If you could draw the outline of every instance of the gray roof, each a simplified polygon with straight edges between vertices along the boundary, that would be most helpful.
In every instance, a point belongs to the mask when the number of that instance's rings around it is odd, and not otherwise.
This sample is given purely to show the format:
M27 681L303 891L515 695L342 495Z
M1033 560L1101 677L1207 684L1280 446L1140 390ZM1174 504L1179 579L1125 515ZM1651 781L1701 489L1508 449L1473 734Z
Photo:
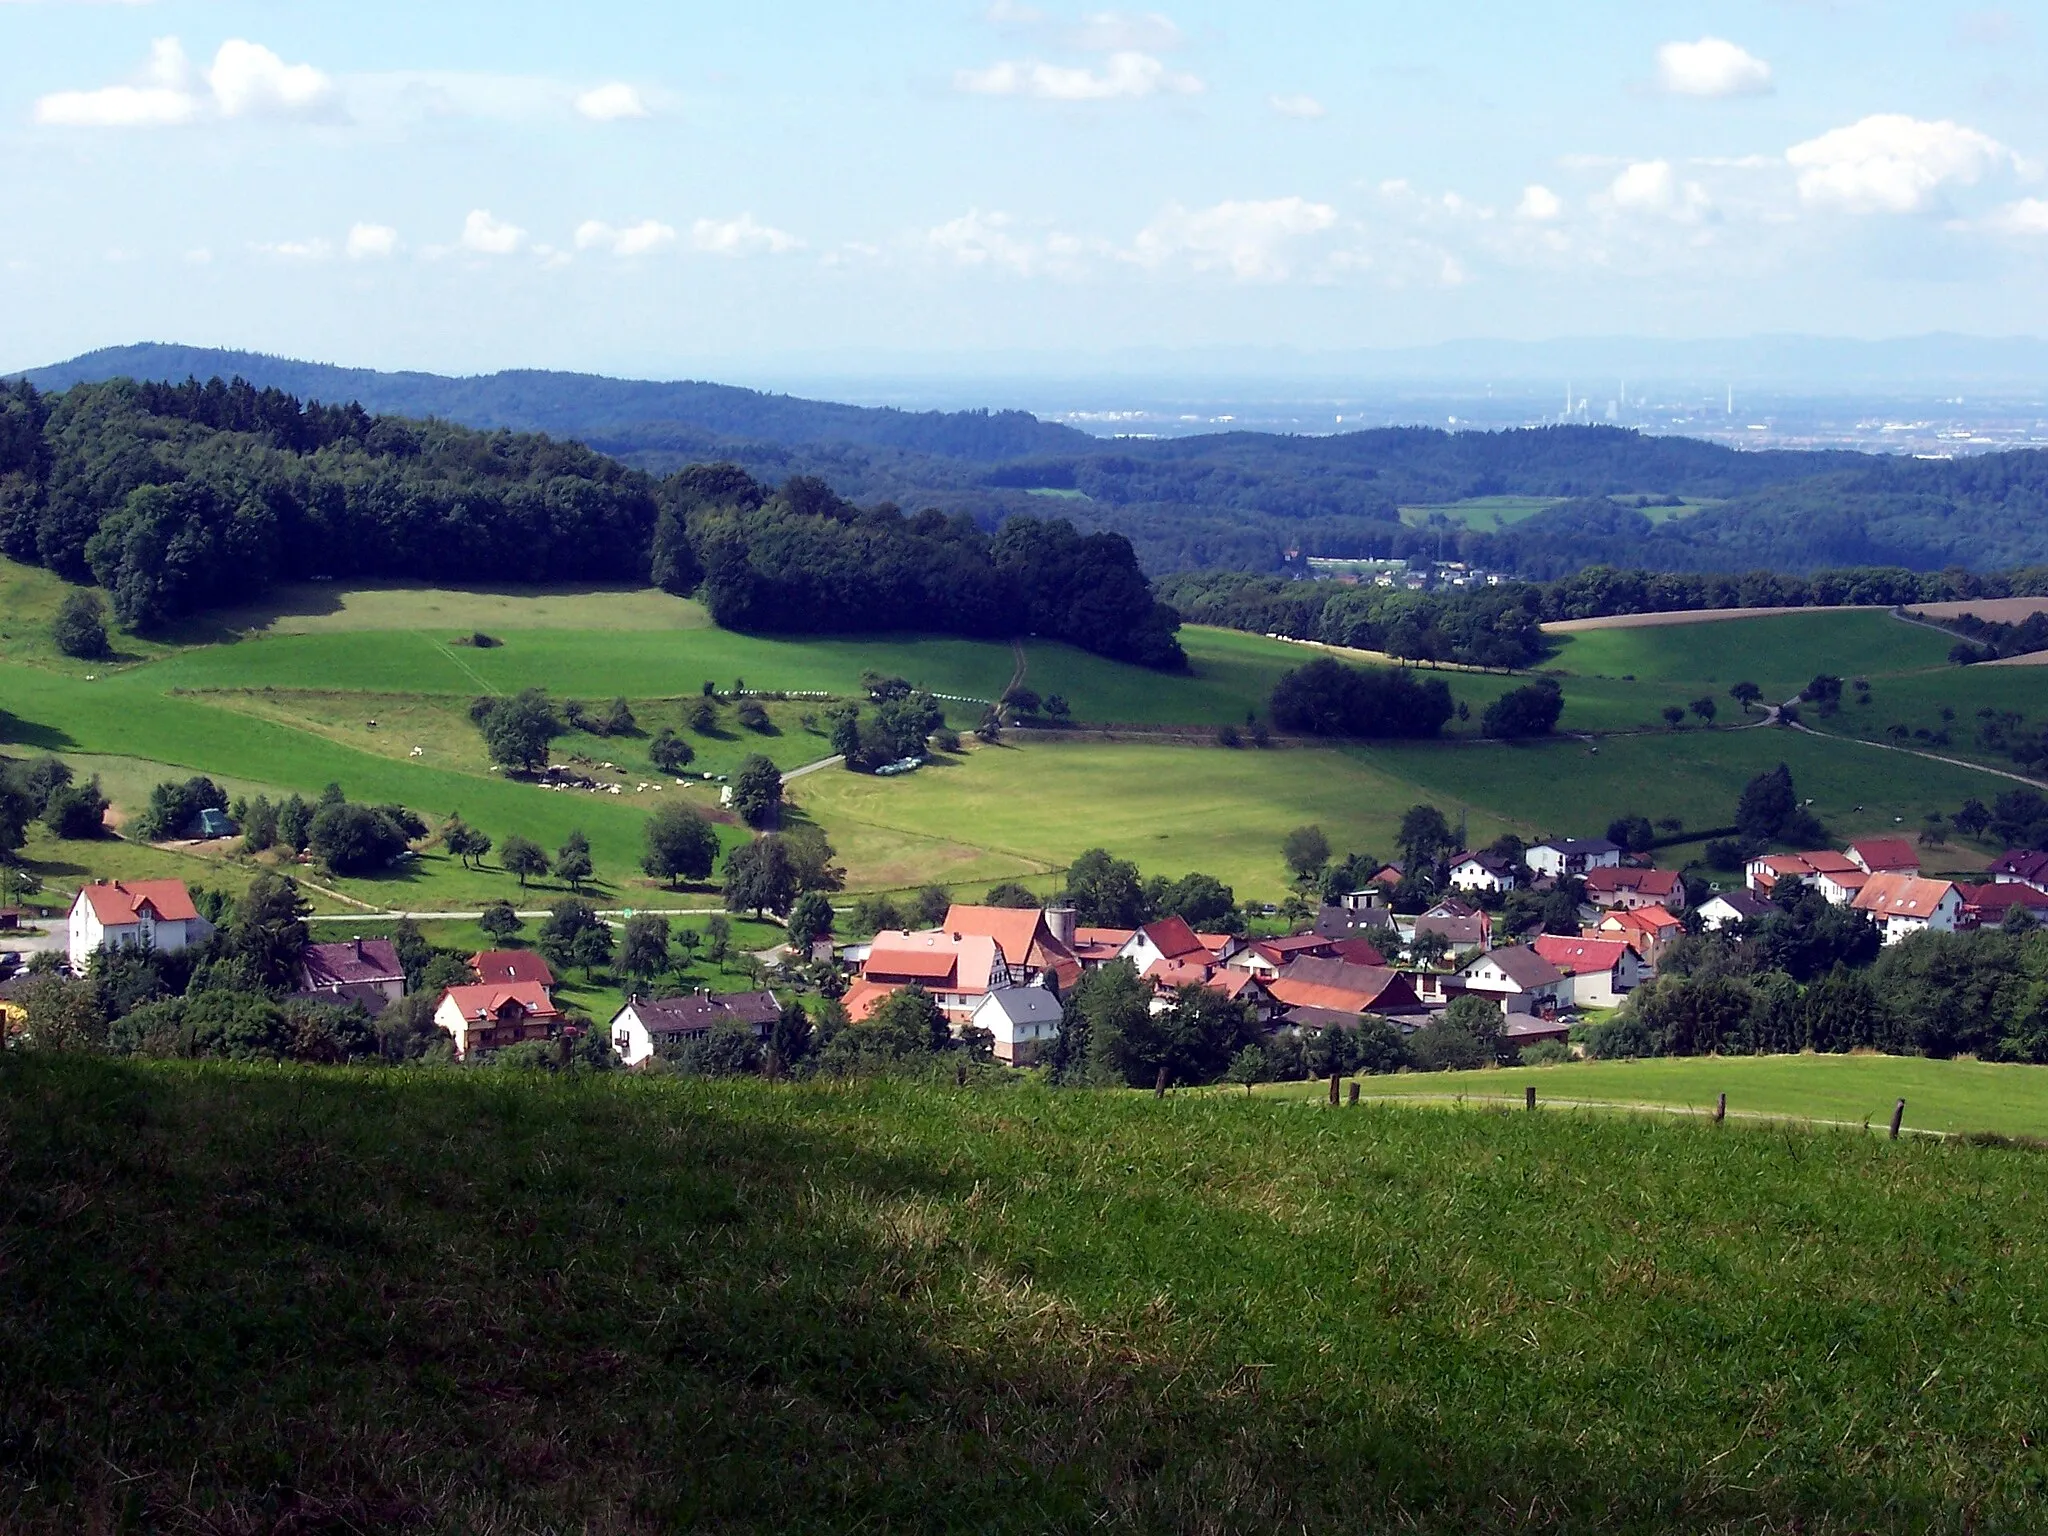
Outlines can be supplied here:
M1710 906L1717 902L1724 903L1742 917L1747 918L1763 915L1774 910L1771 904L1746 891L1737 890L1728 892L1718 893L1704 904Z
M718 995L699 994L665 999L634 999L628 1002L650 1034L705 1034L718 1025L733 1022L750 1025L761 1031L772 1027L780 1017L781 1005L771 992Z
M1534 848L1547 848L1569 855L1602 855L1622 852L1620 846L1605 838L1552 840L1537 844Z
M1063 1016L1063 1007L1056 995L1044 987L1028 986L1001 989L988 994L987 1002L1002 1011L1012 1024L1059 1023Z
M1468 973L1490 963L1498 968L1520 987L1526 989L1552 984L1563 979L1563 973L1529 946L1523 945L1494 950L1474 960L1466 969Z

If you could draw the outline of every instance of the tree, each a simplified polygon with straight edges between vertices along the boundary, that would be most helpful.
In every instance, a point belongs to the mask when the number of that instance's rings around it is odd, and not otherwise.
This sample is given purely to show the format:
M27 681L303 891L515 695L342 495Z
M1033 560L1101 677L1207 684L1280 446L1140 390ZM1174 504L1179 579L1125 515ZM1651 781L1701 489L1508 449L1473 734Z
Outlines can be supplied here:
M743 761L732 782L732 807L749 826L760 828L774 824L781 810L783 790L781 771L767 757L754 753Z
M1549 934L1576 937L1581 933L1580 911L1581 895L1579 891L1561 887L1545 895L1541 909L1542 930Z
M1156 895L1148 882L1148 904L1157 916L1179 916L1192 927L1204 931L1242 931L1243 919L1233 890L1214 877L1200 872L1193 872L1173 883L1157 882Z
M76 590L67 596L60 605L52 625L52 639L58 650L65 656L89 660L103 659L110 655L111 649L106 628L104 606L96 593Z
M1655 829L1647 817L1633 813L1615 819L1609 823L1606 832L1607 839L1628 852L1641 853L1649 851L1655 842Z
M1502 695L1486 708L1482 716L1482 733L1490 739L1511 740L1535 738L1552 735L1565 707L1562 687L1553 679L1545 678Z
M515 772L537 772L547 766L552 742L565 730L544 691L531 687L512 697L490 700L477 722L492 761Z
M498 944L506 944L523 930L523 921L509 902L499 899L486 904L479 918L479 927Z
M1058 693L1046 696L1043 705L1045 713L1056 722L1063 724L1070 719L1072 711L1068 701Z
M277 843L295 853L303 852L310 843L312 809L301 796L294 794L279 804L277 812Z
M1692 701L1689 708L1694 715L1699 718L1703 725L1711 726L1718 715L1718 705L1711 695L1698 698Z
M1454 838L1448 823L1442 812L1432 805L1418 804L1405 813L1397 837L1403 853L1405 873L1412 878L1433 867L1443 854L1453 851Z
M1759 685L1750 681L1740 681L1729 689L1729 693L1741 706L1746 714L1750 713L1762 696L1762 691Z
M571 955L575 964L584 969L587 979L592 979L596 970L609 964L613 956L615 945L611 929L600 921L582 928L575 936L571 945Z
M44 808L43 821L52 836L65 840L84 840L100 838L105 832L104 819L109 803L102 791L100 778L96 775L85 784L71 784L51 790Z
M941 886L927 885L919 890L913 900L912 912L921 927L927 929L936 928L943 922L953 905L951 894Z
M626 920L620 956L620 969L644 983L668 969L671 961L671 929L667 918L654 914L638 914Z
M1952 823L1957 831L1967 837L1974 838L1981 836L1990 824L1991 814L1981 801L1973 797L1965 801L1952 818Z
M650 759L654 767L672 777L680 775L695 760L695 751L685 739L677 735L671 728L663 727L650 743Z
M603 925L591 903L568 896L554 903L537 936L538 947L545 958L559 971L565 971L579 962L576 945L579 935L589 929Z
M319 862L333 874L343 876L364 874L387 869L408 849L407 828L386 808L343 803L323 805L311 820L310 846Z
M1456 709L1447 685L1440 679L1419 680L1409 669L1368 669L1348 667L1327 655L1282 677L1270 700L1272 720L1280 729L1308 735L1392 739L1424 739L1437 737Z
M1685 719L1686 711L1683 706L1671 705L1662 709L1661 714L1670 729L1675 731L1681 727Z
M280 990L292 987L310 933L304 919L311 910L292 879L267 871L258 874L235 906L228 937L233 953L246 960L260 985Z
M464 867L477 867L493 847L492 838L466 824L458 812L451 814L441 831L442 842L447 852L457 857Z
M1777 838L1792 821L1799 804L1789 767L1782 763L1774 769L1758 775L1748 781L1739 797L1736 816L1737 827L1747 837L1767 841Z
M735 913L752 912L757 919L765 912L788 913L797 893L795 876L781 838L770 835L735 848L726 858L724 896L727 910Z
M1417 933L1409 945L1409 952L1415 962L1427 968L1437 969L1451 953L1453 946L1448 936L1438 930L1426 930Z
M789 942L792 948L805 954L820 940L831 935L837 917L826 895L816 892L807 892L797 898L791 907L786 924Z
M1247 1044L1231 1060L1225 1074L1227 1081L1244 1086L1249 1097L1255 1084L1264 1079L1267 1069L1267 1056L1263 1048L1255 1044Z
M1000 710L992 706L984 714L974 732L979 740L989 745L999 744L1002 736L1002 723Z
M642 870L672 886L683 880L708 881L716 864L720 846L716 830L704 816L688 804L673 800L654 812L646 823Z
M549 873L551 865L546 853L539 845L521 836L514 835L506 837L501 853L501 862L504 868L516 876L523 890L531 879L543 877Z
M716 705L708 694L692 707L686 719L690 729L701 735L709 735L717 729L718 717Z
M1355 1070L1375 1075L1396 1074L1409 1064L1407 1039L1398 1028L1384 1019L1368 1016L1362 1020L1353 1042Z
M573 890L580 891L583 883L591 877L594 867L587 838L580 829L572 829L567 839L558 851L553 867L556 877L569 883Z
M1114 859L1104 850L1092 848L1078 857L1068 871L1065 901L1076 911L1078 924L1097 927L1134 928L1149 920L1139 871L1134 863Z
M754 1027L729 1020L716 1026L701 1039L693 1042L683 1050L681 1064L685 1070L705 1077L737 1077L757 1074L762 1068L762 1050Z
M769 1050L781 1071L790 1071L810 1055L813 1041L813 1027L809 1016L800 1002L792 1000L784 1004L770 1035Z
M1304 825L1291 830L1282 841L1283 858L1298 884L1306 885L1313 881L1329 863L1331 850L1327 836L1318 825Z
M1015 909L1041 908L1044 904L1042 899L1026 887L1016 882L1000 882L988 890L983 900L984 906Z

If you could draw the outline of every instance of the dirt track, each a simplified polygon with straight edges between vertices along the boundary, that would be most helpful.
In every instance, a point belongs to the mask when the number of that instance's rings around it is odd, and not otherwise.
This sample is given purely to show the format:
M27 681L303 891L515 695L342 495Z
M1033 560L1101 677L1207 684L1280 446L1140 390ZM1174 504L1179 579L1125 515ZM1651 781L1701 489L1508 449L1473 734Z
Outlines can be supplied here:
M1817 607L1807 606L1710 609L1617 615L1548 623L1542 626L1545 633L1564 634L1605 630L1662 627L1792 614L1862 611L1861 607Z

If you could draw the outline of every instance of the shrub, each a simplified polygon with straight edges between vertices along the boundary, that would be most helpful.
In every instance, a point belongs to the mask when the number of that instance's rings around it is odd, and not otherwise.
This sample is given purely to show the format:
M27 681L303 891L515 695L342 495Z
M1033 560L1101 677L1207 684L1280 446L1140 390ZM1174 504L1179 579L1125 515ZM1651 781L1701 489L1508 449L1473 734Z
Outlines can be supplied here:
M110 654L103 603L95 593L79 591L68 595L61 604L52 625L52 639L60 652L69 657L92 660L103 659Z

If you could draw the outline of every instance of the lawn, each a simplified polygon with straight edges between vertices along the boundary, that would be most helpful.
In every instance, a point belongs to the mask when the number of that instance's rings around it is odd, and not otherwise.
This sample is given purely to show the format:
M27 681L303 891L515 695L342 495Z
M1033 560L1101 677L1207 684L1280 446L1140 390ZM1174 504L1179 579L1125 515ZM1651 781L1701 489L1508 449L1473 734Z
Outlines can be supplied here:
M2037 1153L1933 1142L1584 1114L1468 1114L991 1087L560 1080L480 1071L350 1072L9 1057L0 1075L8 1179L0 1220L0 1526L23 1533L105 1530L1303 1530L1898 1533L2039 1530L2048 1478L2048 1230Z
M1742 680L1757 682L1770 702L1789 699L1817 674L1830 673L1847 679L1937 668L1953 673L1946 662L1953 640L1920 626L1904 623L1885 612L1864 610L1764 616L1677 626L1609 629L1554 636L1558 648L1547 666L1576 677L1617 679L1632 677L1641 684L1714 693L1723 708L1733 708L1726 689Z
M1540 1103L1613 1105L1711 1113L1720 1094L1727 1093L1730 1115L1792 1118L1886 1129L1898 1099L1907 1100L1906 1127L1914 1130L2048 1138L2048 1067L1863 1055L1802 1055L1576 1063L1554 1066L1362 1079L1362 1091L1368 1096L1462 1097L1475 1104L1500 1100L1519 1106L1527 1087L1536 1086ZM1286 1084L1261 1088L1262 1093L1313 1099L1328 1092L1325 1084Z
M1455 525L1477 532L1498 532L1559 504L1561 498L1502 495L1473 498L1446 504L1402 506L1399 510L1402 521L1413 527L1425 527L1433 516L1440 515Z

